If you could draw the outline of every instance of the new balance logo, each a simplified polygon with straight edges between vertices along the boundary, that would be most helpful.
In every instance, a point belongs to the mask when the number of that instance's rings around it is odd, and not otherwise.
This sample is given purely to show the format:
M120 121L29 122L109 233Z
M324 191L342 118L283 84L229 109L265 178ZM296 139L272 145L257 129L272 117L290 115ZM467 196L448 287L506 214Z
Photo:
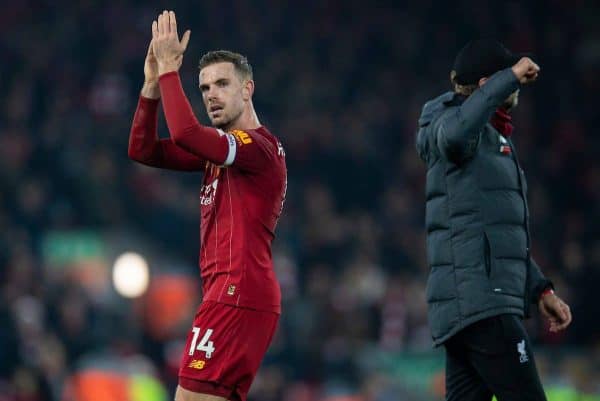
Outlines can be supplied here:
M519 354L519 359L520 363L524 363L528 362L529 359L525 349L525 341L524 339L517 343L517 350Z
M188 367L200 370L204 368L205 364L205 361L203 360L193 360L188 366Z

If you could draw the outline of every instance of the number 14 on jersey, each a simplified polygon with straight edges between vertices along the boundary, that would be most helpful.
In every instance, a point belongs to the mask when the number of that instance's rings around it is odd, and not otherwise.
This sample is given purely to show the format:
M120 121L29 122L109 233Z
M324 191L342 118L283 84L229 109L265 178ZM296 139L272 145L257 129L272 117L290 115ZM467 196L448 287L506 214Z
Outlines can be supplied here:
M201 329L198 327L192 327L193 336L189 351L189 356L193 355L196 350L201 352L205 352L207 360L211 358L212 354L215 350L214 346L213 341L210 341L210 337L214 331L211 329L207 329L199 343L198 344L198 339L200 335Z

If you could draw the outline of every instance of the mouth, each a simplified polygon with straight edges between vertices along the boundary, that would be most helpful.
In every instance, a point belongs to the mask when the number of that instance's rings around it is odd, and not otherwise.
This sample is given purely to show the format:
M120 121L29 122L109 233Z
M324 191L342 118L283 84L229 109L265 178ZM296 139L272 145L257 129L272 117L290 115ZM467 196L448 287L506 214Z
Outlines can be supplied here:
M214 117L215 117L222 112L224 108L222 105L216 104L215 105L211 105L209 108L209 113Z

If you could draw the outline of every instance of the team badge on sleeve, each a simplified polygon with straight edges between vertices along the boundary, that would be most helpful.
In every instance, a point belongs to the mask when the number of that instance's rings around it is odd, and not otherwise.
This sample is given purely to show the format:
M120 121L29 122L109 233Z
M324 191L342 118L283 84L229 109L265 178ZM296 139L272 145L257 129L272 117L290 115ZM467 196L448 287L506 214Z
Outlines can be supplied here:
M228 153L225 161L222 166L225 167L229 166L234 162L237 150L237 144L236 140L233 135L228 133L229 134L225 134L226 138L227 138L228 148Z
M231 134L233 134L237 140L240 146L252 143L253 141L251 137L247 132L240 130L233 130L232 129Z

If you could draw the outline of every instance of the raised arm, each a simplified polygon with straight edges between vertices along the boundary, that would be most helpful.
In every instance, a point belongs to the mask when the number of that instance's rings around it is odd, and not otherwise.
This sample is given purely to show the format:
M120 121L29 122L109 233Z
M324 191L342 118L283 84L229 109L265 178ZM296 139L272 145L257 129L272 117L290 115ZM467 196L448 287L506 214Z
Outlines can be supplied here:
M451 109L434 122L433 130L436 136L436 142L441 154L445 155L450 161L459 162L465 160L474 154L479 143L480 132L495 111L509 95L519 88L519 81L510 67L492 75L487 82L476 90L458 107Z
M158 64L153 49L153 42L151 41L145 58L144 71L145 80L141 92L130 133L128 153L130 158L143 164L154 167L177 170L192 171L203 170L206 164L204 160L179 148L169 139L159 139L157 127L158 117L158 105L160 96Z
M211 162L217 165L230 165L235 155L235 140L233 136L217 129L203 126L197 120L182 87L178 71L182 63L184 53L189 42L190 34L189 30L185 32L180 41L177 31L177 25L174 12L165 11L152 23L153 51L156 57L163 108L173 143L200 158Z
M518 89L520 85L531 83L537 79L540 70L539 66L528 57L523 57L512 67L498 72L493 75L482 85L469 96L460 107L454 108L443 115L434 123L434 132L436 136L436 143L441 153L453 162L460 162L472 156L477 148L481 131L494 112L511 93Z
M231 134L227 134L221 130L201 125L195 116L191 106L183 90L178 72L170 72L160 76L160 88L163 101L163 107L172 142L186 151L217 165L230 165L235 155L235 140Z
M131 159L146 165L154 167L174 170L189 171L202 171L206 165L205 161L198 157L185 151L173 143L171 139L159 139L157 127L158 115L158 106L159 100L144 97L144 91L139 99L131 128L129 140L128 155Z
M178 35L175 13L164 11L153 24L153 49L156 56L158 66L160 91L164 112L173 143L190 153L219 166L228 166L232 165L249 172L257 172L262 170L275 158L279 151L279 145L252 130L227 132L200 124L195 115L183 89L178 71L181 65L183 54L189 41L190 31L186 31L180 41Z

